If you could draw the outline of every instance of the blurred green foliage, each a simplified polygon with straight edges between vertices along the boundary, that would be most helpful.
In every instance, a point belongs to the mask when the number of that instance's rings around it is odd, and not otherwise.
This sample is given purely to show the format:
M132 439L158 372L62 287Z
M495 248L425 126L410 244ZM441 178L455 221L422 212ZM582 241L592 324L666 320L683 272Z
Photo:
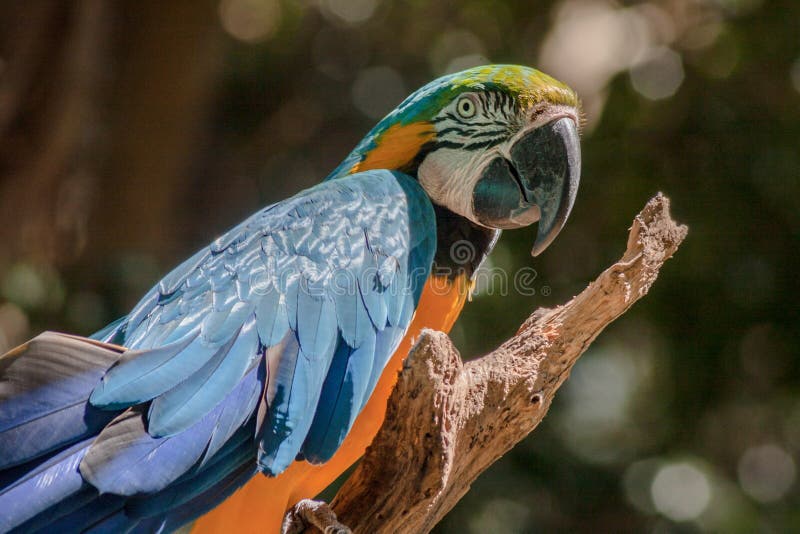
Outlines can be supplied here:
M796 281L800 235L800 4L794 0L655 0L617 3L598 0L441 2L224 0L197 4L198 20L172 17L155 2L111 4L104 13L109 52L100 65L98 111L85 121L113 139L90 138L90 150L104 155L90 168L97 178L87 182L89 218L73 255L48 254L45 247L18 247L10 236L0 255L0 350L46 328L87 334L125 312L170 267L258 207L287 196L322 179L377 120L411 90L445 72L488 61L534 65L573 85L583 97L588 118L583 138L583 181L571 222L542 258L529 258L533 229L505 233L488 266L509 269L534 266L536 295L477 293L451 334L465 357L478 356L509 336L535 306L554 306L574 295L622 252L631 218L657 190L671 197L675 218L691 227L688 239L646 298L604 333L581 360L538 431L484 474L436 532L693 532L786 532L800 530L800 484L796 481L800 449L800 285ZM189 84L202 88L192 105L182 154L152 188L147 180L159 165L116 174L159 146L167 118L159 110L188 105L177 97ZM140 192L142 210L117 208L129 191ZM136 134L139 151L114 150L116 139ZM21 227L32 214L19 204L8 211ZM132 105L145 86L149 93L139 106ZM0 66L11 63L0 48ZM131 115L144 117L130 127ZM156 233L143 231L150 220Z

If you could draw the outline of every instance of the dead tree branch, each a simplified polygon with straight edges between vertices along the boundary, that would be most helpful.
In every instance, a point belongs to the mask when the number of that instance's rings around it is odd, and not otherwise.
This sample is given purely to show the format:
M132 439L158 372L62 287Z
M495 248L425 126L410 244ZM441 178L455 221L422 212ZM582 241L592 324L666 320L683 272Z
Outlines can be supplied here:
M687 227L676 224L669 215L669 199L658 193L634 219L624 256L569 302L554 309L537 309L524 323L515 336L483 358L464 363L446 334L426 330L411 352L388 404L386 420L359 466L338 493L331 506L341 522L357 533L426 533L463 497L476 477L532 431L544 417L556 393L577 360L602 330L648 292L664 262L671 257L687 234Z

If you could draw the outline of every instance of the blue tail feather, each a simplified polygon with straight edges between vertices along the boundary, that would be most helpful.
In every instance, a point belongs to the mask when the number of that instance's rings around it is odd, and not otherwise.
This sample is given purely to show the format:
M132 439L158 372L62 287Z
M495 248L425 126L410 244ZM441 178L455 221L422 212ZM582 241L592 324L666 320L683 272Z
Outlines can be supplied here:
M264 370L256 365L220 403L193 425L184 431L168 437L154 437L146 431L144 413L146 406L133 408L119 417L101 432L81 463L80 472L88 481L102 492L131 495L161 491L191 469L205 456L212 454L211 447L218 448L224 440L247 421L262 393Z
M60 532L68 533L77 532L84 533L88 531L103 532L118 534L134 526L136 522L124 515L125 498L120 496L108 494L100 495L95 492L95 496L90 502L68 514L58 518L46 524L42 525L41 532L45 533ZM105 522L112 517L117 518L113 525Z
M34 465L24 472L20 472L25 466L4 474L3 478L4 484L0 489L0 508L3 512L0 516L0 532L8 531L34 518L39 514L57 505L66 498L79 492L87 486L77 469L91 442L91 438L65 449Z
M67 335L45 332L0 360L0 470L21 464L95 434L117 414L92 407L87 401L91 391L106 371L119 359L121 351Z
M240 488L259 472L255 463L251 460L226 476L206 491L189 501L171 510L167 513L142 522L131 532L170 532L180 527L190 521L194 520L210 511Z
M133 497L126 506L127 513L133 518L144 518L162 515L173 509L190 501L212 488L223 479L246 464L253 462L255 443L253 439L254 419L250 424L240 430L213 459L200 470L189 476L184 476L166 489L154 494L143 497Z
M83 489L65 498L57 504L47 509L42 511L32 518L16 527L11 532L29 533L43 531L49 531L52 525L57 522L90 504L98 498L98 491L87 485Z

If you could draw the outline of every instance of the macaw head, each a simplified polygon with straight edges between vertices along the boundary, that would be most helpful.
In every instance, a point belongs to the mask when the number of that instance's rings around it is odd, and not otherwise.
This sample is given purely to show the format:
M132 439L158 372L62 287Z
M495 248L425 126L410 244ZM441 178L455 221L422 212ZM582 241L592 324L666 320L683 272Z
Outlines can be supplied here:
M524 66L492 65L471 69L439 78L414 92L372 130L329 178L333 178L370 169L387 169L401 171L416 177L433 202L482 226L494 229L519 228L539 221L538 233L532 252L534 256L542 252L559 233L572 209L579 183L581 162L579 138L581 111L577 96L569 87L541 72Z

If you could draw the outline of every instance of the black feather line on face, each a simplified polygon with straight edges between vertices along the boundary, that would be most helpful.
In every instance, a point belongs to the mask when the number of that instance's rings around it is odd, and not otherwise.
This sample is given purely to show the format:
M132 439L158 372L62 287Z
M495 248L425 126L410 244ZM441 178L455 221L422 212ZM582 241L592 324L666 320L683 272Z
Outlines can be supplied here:
M481 107L482 105L484 115L488 115L488 109L486 99L485 97L478 96L478 99L481 103Z
M449 133L456 133L468 137L466 136L472 137L476 135L476 129L465 129L454 126L450 126L438 132L437 136L443 136Z
M504 140L504 136L494 139L490 139L486 141L482 141L470 143L458 142L446 140L434 141L434 148L437 149L445 148L454 149L462 149L472 151L490 147L496 145Z
M508 133L508 129L506 128L500 130L491 130L477 133L470 136L473 139L477 139L483 137L499 137L504 136Z
M507 93L502 93L504 98L508 105L504 105L502 109L503 114L506 119L510 121L510 117L508 111L510 108L516 112L515 100L511 98Z

